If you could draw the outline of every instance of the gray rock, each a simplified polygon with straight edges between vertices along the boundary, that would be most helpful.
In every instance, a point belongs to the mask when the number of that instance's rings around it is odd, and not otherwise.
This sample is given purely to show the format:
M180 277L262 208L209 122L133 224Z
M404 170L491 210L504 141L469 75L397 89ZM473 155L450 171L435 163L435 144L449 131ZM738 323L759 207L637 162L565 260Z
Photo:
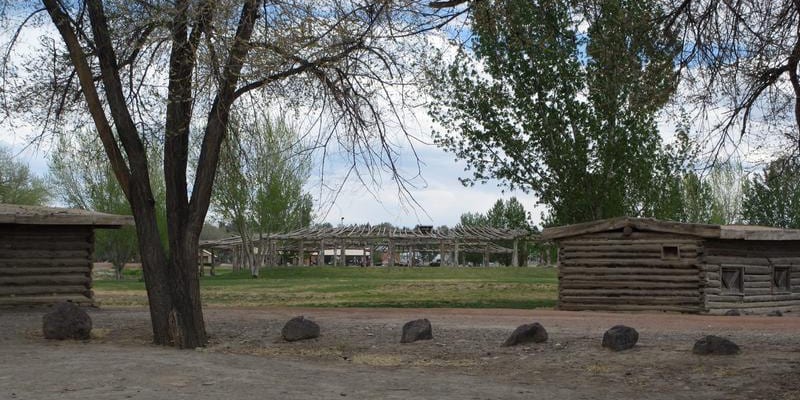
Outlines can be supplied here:
M633 328L622 325L617 325L606 331L603 337L602 344L603 347L608 348L615 351L619 351L629 349L635 346L638 340L639 336L638 332Z
M51 339L62 340L66 339L87 340L91 338L92 322L90 316L76 304L69 302L63 302L54 305L52 311L44 315L43 320L43 334L46 339Z
M535 322L531 324L525 324L518 327L513 332L506 340L503 344L503 346L514 346L523 343L541 343L547 341L548 335L544 327L539 322Z
M433 339L431 325L428 319L420 319L408 322L402 327L402 334L401 343L409 343L421 340L429 340Z
M299 316L291 319L285 324L281 332L284 339L289 342L317 338L320 334L320 329L319 325L312 321L303 317L305 316Z
M770 312L766 315L769 316L779 317L783 316L783 314L780 310L775 310Z
M739 316L741 315L739 311L740 310L732 309L731 309L724 313L725 316Z
M727 339L713 335L709 335L695 342L692 352L698 355L731 355L738 354L740 350L739 346Z

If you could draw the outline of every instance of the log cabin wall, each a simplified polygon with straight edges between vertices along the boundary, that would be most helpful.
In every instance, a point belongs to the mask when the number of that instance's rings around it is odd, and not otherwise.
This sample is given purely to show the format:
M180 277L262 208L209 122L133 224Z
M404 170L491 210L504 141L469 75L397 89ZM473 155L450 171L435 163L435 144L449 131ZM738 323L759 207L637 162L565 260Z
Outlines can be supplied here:
M800 241L792 240L707 240L704 270L707 283L704 293L705 308L711 313L720 313L732 309L740 309L753 312L764 313L777 309L783 311L800 308Z
M559 308L565 310L608 310L631 311L648 310L694 312L703 312L702 283L700 263L704 250L703 239L688 235L635 231L626 233L620 230L608 232L591 233L558 240L559 254Z
M82 304L93 304L92 282L91 278L94 237L93 226L0 224L0 306L46 304L67 300Z

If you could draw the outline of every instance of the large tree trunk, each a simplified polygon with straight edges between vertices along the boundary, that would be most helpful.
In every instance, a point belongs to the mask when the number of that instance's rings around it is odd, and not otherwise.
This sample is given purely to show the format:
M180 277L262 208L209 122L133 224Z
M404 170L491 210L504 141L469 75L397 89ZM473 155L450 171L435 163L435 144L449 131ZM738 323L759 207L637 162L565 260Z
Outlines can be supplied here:
M143 272L148 298L153 334L153 340L155 344L166 345L173 343L169 320L169 315L172 308L172 298L168 284L169 283L167 275L168 263L164 253L156 220L154 207L134 207L133 211L136 227Z

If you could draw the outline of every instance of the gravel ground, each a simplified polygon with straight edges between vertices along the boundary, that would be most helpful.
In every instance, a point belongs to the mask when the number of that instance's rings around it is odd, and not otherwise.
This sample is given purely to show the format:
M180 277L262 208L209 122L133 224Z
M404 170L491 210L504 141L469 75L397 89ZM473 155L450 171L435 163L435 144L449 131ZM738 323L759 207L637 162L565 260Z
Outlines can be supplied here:
M75 399L100 398L177 399L261 398L312 399L354 398L507 399L540 397L571 399L800 399L800 316L791 312L782 317L747 316L733 317L663 314L591 313L542 310L390 309L208 308L205 315L211 340L208 349L181 351L149 345L149 318L146 309L93 309L94 338L86 342L55 342L43 340L40 332L43 309L0 310L0 399ZM279 339L283 322L296 315L304 315L322 325L321 338L288 344ZM635 327L641 335L636 348L615 354L600 347L603 331L618 323ZM709 333L727 337L739 344L743 352L736 356L695 356L690 352L694 341ZM550 337L547 343L506 348L499 346L517 325L537 321L545 325ZM401 324L415 318L428 318L433 324L434 340L409 344L399 344Z

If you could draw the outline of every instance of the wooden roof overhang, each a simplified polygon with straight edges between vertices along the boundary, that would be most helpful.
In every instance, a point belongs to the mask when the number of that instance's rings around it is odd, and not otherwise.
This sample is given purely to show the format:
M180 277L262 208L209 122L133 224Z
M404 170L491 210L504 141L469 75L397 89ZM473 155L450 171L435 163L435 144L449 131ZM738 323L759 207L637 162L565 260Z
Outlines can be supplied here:
M629 228L635 231L666 233L690 236L707 239L773 240L800 240L800 230L750 225L724 225L685 223L659 220L651 218L618 217L614 218L583 223L549 228L545 228L540 236L540 240L557 240L589 234L621 230Z
M134 221L132 216L110 214L78 209L74 209L38 206L7 204L0 204L0 224L31 225L45 225L54 226L59 225L82 226L90 226L100 228L118 228L122 226L133 225Z

